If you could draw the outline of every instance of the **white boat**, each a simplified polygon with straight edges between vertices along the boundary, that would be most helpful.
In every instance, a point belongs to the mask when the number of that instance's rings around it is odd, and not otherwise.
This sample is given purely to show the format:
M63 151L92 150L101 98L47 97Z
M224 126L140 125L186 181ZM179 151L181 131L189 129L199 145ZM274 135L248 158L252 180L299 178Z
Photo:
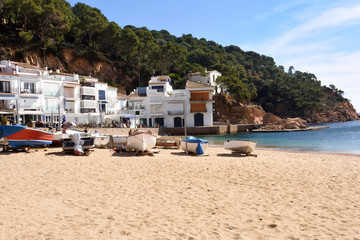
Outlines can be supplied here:
M200 154L198 155L204 154L206 149L208 148L209 142L208 140L198 139L195 138L191 136L187 137L187 146L188 152L189 152L196 154ZM182 150L186 151L186 143L185 139L182 139L180 142L180 146Z
M91 135L94 136L94 144L95 148L106 148L110 141L110 136L108 135L97 133Z
M228 140L224 141L224 148L232 151L241 153L246 154L253 152L257 143L258 142L243 140Z
M145 152L146 151L151 149L151 148L155 147L156 143L156 138L158 137L148 132L143 132L135 131L135 132L128 136L127 139L127 148L136 150L137 151Z
M128 136L124 135L112 135L114 146L115 147L121 147L127 145L127 140Z

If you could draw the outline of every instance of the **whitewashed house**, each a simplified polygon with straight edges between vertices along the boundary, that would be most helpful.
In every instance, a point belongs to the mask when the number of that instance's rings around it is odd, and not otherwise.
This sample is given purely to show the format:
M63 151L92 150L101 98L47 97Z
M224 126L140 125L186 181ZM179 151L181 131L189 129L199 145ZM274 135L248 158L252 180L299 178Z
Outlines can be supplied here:
M157 77L152 77L149 82L149 86L145 88L139 88L128 98L128 113L135 115L135 126L139 125L151 127L157 126L162 127L184 127L186 119L186 123L187 127L204 126L212 126L213 122L212 99L214 87L210 85L192 81L188 81L185 89L173 90L171 84L171 79L166 76L161 76Z
M3 68L0 68L0 118L3 117L7 117L9 121L14 122L16 122L16 112L17 98L19 90L18 83L20 82L19 77L17 74L9 73L5 73L3 72ZM1 65L4 66L6 65Z
M79 113L80 105L79 101L80 99L80 91L79 76L76 74L61 73L58 69L54 72L50 71L44 72L42 77L43 93L44 114L43 119L45 122L56 123L61 123L65 120L66 121L73 121Z
M12 97L7 99L8 102L3 102L3 105L7 105L7 107L14 106L17 110L18 117L14 117L15 122L26 123L33 121L37 121L42 119L43 109L41 102L42 89L41 82L41 73L38 68L25 63L22 63L10 61L1 61L1 71L3 74L2 80L6 78L12 81L6 81L4 80L2 84L5 91L9 91L15 94L15 101ZM7 74L7 77L4 76Z
M214 91L214 93L220 93L223 91L225 91L220 85L216 83L216 79L221 76L222 76L222 74L216 70L208 71L205 68L205 75L199 72L191 73L189 75L189 80L191 81L198 82L206 84L209 84L215 88Z

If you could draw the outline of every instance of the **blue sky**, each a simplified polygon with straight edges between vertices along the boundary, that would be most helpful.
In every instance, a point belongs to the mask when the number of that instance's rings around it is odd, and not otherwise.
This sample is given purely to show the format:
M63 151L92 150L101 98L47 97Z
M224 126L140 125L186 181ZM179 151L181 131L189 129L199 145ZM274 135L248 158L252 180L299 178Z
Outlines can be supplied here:
M356 109L360 112L360 76L358 72L360 65L360 2L353 0L295 0L291 1L279 0L220 0L184 0L180 1L170 0L86 0L78 1L67 1L73 5L77 2L81 2L101 10L108 19L117 23L122 27L129 25L137 27L146 27L150 30L167 30L171 34L179 37L183 34L191 34L195 37L214 41L224 46L236 45L246 51L254 51L274 58L277 65L283 65L286 69L290 66L294 66L295 70L314 73L323 85L333 84L338 88L345 91L345 97L349 99Z

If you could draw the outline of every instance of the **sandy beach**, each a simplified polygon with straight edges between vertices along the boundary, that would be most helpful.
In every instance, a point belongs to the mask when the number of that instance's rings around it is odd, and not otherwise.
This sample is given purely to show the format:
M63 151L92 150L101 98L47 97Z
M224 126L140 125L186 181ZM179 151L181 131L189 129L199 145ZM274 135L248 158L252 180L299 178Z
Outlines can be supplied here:
M108 149L97 149L89 156L62 155L60 147L36 152L0 153L0 239L169 239L317 239L360 239L360 155L305 153L299 153L260 149L255 150L258 157L244 157L234 156L222 148L211 147L207 152L207 156L187 156L180 150L162 150L154 156L132 156L127 153L116 153Z

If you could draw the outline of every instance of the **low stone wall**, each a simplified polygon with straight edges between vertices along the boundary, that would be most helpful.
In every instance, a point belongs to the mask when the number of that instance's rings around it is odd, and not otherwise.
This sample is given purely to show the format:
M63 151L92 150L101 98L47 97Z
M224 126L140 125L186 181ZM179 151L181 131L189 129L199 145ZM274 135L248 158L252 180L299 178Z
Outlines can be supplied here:
M88 132L93 132L97 131L99 133L110 135L128 135L130 130L136 130L133 128L87 128ZM159 129L157 128L140 128L140 130L149 131L153 134L155 135L159 135ZM79 130L84 130L84 128L76 128Z
M236 125L220 125L208 127L187 127L187 135L211 135L231 133L242 132L247 132L260 127L256 124L240 124ZM185 135L184 128L139 128L142 130L149 131L153 134L158 135L164 135L181 136ZM133 128L87 128L88 132L93 132L97 131L99 133L110 135L128 135L130 130L136 130ZM82 131L86 130L83 128L74 128ZM44 128L43 128L43 130L49 130Z
M224 134L228 133L245 132L252 131L250 130L259 128L259 125L255 124L239 124L237 125L222 125L207 127L191 127L187 128L187 134L190 135L207 135ZM162 135L184 135L184 128L160 128L159 134Z

